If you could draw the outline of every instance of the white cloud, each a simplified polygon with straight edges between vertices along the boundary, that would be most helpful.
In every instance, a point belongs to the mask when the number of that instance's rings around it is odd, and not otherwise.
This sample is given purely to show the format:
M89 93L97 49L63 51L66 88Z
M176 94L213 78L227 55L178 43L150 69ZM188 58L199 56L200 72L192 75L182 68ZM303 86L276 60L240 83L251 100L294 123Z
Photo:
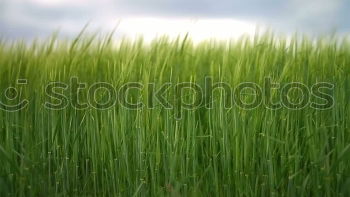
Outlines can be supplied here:
M237 20L229 19L201 19L195 20L179 18L129 18L121 20L117 30L119 32L123 35L133 38L141 35L147 40L151 40L158 36L167 35L172 38L175 38L180 35L184 35L188 33L194 41L200 41L212 38L221 39L226 39L237 38L243 35L254 35L256 30L256 24Z
M0 28L10 28L2 32L21 32L17 35L24 35L27 31L32 36L36 31L52 32L58 29L65 35L76 35L86 23L91 22L90 30L110 31L117 23L121 21L118 31L119 35L125 35L132 37L142 35L149 39L165 34L172 37L189 32L195 40L201 40L211 38L225 39L237 37L244 34L255 34L256 22L263 26L267 24L274 30L278 32L290 33L296 30L314 32L323 32L331 29L336 25L346 26L350 23L342 23L344 17L349 15L340 11L346 0L287 0L283 2L275 0L250 0L246 2L235 0L204 1L194 0L169 0L165 1L153 0L148 1L140 0L0 0ZM185 17L197 16L201 16L197 21ZM241 21L247 18L251 21ZM38 32L38 36L44 35ZM7 34L11 36L17 34Z

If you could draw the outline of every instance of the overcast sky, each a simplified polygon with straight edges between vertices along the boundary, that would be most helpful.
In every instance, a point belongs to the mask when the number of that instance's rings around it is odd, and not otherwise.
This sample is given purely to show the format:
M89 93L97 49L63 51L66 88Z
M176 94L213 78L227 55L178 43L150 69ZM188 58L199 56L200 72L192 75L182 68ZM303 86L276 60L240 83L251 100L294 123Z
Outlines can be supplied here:
M277 32L292 33L296 31L312 34L323 34L335 31L342 33L350 32L350 0L344 0L227 0L0 0L0 36L7 39L45 37L51 34L54 30L59 30L60 34L73 37L86 24L90 22L89 28L92 30L109 31L119 23L117 34L124 35L144 34L151 37L155 34L177 34L186 31L192 31L194 36L203 37L213 36L228 37L244 33L253 33L257 25L264 27L269 27Z

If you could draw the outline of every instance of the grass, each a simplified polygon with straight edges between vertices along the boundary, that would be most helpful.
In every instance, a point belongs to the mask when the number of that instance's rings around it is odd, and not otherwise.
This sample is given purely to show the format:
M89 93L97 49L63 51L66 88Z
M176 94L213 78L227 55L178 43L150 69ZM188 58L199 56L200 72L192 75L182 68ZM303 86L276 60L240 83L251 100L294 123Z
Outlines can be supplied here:
M171 40L164 37L145 45L140 39L134 42L123 39L115 43L109 36L103 37L83 35L72 41L58 40L54 37L46 42L34 42L30 44L18 41L13 43L0 42L0 87L2 92L11 85L21 91L21 98L29 99L29 104L25 109L14 112L0 111L0 196L350 196L350 42L346 39L327 37L312 40L301 36L295 36L288 40L268 33L254 38L242 38L231 42L208 41L195 45L188 39ZM175 118L177 111L165 109L158 105L153 109L129 110L117 105L104 111L92 108L77 110L70 106L61 110L48 110L42 104L49 100L44 91L45 85L52 81L69 82L72 76L89 85L101 81L110 83L117 88L126 82L155 83L157 87L167 82L195 82L202 85L206 76L211 76L214 82L225 81L234 87L241 82L254 82L262 85L265 77L270 77L272 81L282 83L297 81L310 86L317 82L328 82L335 85L333 92L335 102L332 108L325 110L318 110L307 107L297 110L286 109L270 110L263 106L248 111L237 107L225 109L223 94L214 94L215 99L213 109L207 109L203 106L193 110L181 110L181 119ZM129 99L134 101L148 98L146 91L140 93L132 91ZM16 79L27 79L27 86L16 84ZM84 89L79 97L81 102L87 101ZM67 97L72 96L68 90L63 92ZM6 102L5 95L1 94L1 101ZM97 99L104 99L102 92Z

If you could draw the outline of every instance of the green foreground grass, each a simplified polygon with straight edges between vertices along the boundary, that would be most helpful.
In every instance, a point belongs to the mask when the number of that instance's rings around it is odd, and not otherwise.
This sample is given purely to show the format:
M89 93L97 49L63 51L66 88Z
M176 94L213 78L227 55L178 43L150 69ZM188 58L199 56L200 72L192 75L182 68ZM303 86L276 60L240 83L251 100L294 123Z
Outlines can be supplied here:
M187 39L170 40L162 37L149 44L144 44L141 39L134 42L123 40L114 42L108 37L82 36L73 41L60 41L52 38L46 42L34 42L30 44L22 42L12 43L0 42L0 75L1 101L6 101L3 92L9 85L21 89L21 98L29 99L29 104L25 109L15 112L0 111L0 196L350 196L350 43L345 39L340 41L336 38L322 38L315 40L295 36L289 40L267 34L252 38L244 38L229 42L210 41L195 45ZM175 119L175 110L168 110L158 106L153 109L128 110L118 105L106 110L89 109L79 110L70 107L60 110L48 110L41 105L49 99L44 93L45 85L52 81L68 82L72 76L78 77L79 81L91 84L95 82L108 82L117 87L126 82L154 83L158 86L168 82L195 82L203 85L205 76L212 76L214 82L224 81L234 86L241 82L255 82L262 85L265 77L269 77L275 82L283 83L295 81L310 85L320 81L335 84L333 94L335 102L331 109L317 110L308 106L299 110L281 109L271 110L261 106L252 110L245 110L235 107L226 110L223 106L224 96L216 93L213 110L202 107L192 110L183 110L181 119ZM147 99L148 94L135 92L130 95L130 100ZM15 84L17 79L28 79L26 87ZM80 102L87 101L83 90ZM70 91L63 91L68 97ZM103 99L102 92L99 98Z

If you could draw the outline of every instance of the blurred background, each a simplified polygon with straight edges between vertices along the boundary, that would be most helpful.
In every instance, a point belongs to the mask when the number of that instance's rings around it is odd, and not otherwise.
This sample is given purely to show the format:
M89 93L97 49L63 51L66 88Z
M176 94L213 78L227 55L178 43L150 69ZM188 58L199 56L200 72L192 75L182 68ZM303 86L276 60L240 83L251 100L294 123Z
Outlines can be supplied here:
M88 31L108 32L117 26L116 36L121 37L125 36L132 38L142 35L148 40L164 34L174 37L180 34L189 33L193 39L199 41L211 38L223 39L239 37L244 34L253 35L257 29L270 29L277 33L288 35L297 32L314 36L328 34L335 32L339 34L346 34L350 29L350 2L346 0L247 0L241 1L233 0L104 0L0 0L0 37L7 40L16 39L23 39L30 40L34 38L45 38L49 36L55 31L59 31L59 36L72 37L76 36L83 27L89 23Z

